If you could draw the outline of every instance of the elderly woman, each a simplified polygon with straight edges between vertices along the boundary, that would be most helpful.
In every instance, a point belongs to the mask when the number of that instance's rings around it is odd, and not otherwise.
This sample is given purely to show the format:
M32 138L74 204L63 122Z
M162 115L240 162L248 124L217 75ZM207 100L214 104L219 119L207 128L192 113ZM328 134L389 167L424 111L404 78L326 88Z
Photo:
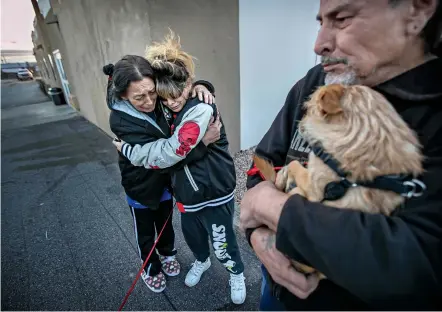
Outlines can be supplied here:
M147 257L154 244L155 238L165 224L164 231L156 246L157 252L153 252L149 260L142 278L150 290L158 293L163 291L166 286L166 279L164 275L175 276L180 273L180 265L175 256L177 252L174 245L175 236L170 215L173 208L173 201L170 186L170 172L202 157L207 151L206 145L218 140L220 133L218 120L213 124L209 125L207 132L198 147L183 161L168 169L160 170L151 170L141 167L135 167L124 157L119 156L119 165L121 173L121 179L133 218L140 257L144 261ZM155 72L147 60L140 56L126 55L114 65L110 64L102 69L109 77L107 96L108 105L111 110L110 119L110 128L116 136L132 144L144 144L170 136L170 130L157 104L157 96L155 82ZM195 82L193 89L193 96L197 93L200 99L204 99L210 104L215 100L207 88L214 94L213 86L206 82Z

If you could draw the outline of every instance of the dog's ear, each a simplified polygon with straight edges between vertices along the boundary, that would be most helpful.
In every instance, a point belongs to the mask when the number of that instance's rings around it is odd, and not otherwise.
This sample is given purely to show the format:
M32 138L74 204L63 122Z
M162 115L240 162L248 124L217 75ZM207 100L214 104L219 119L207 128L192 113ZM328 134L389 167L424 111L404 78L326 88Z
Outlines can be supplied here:
M321 88L320 93L318 97L318 103L322 112L325 114L333 115L342 112L342 108L340 102L341 99L344 94L345 88L344 86L337 84L326 86Z
M276 179L276 174L274 168L274 167L271 163L255 154L253 157L253 160L255 165L259 170L262 175L265 179L274 183Z

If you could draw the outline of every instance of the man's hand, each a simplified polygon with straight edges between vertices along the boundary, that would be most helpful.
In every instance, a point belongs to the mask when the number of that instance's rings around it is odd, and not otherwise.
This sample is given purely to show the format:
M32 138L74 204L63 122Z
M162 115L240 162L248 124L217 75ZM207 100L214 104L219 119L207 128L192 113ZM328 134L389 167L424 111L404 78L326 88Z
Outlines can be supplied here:
M192 91L192 97L194 97L198 95L198 99L202 102L204 101L204 103L209 104L215 104L215 98L209 90L203 85L201 85L199 84L194 87Z
M222 126L222 124L220 120L220 116L218 111L217 116L215 122L213 117L212 117L206 132L203 138L202 137L202 141L206 146L219 140L220 138L220 130Z
M119 139L115 138L112 142L115 147L116 147L119 152L121 152L122 147L125 142Z
M276 283L284 287L294 295L301 299L306 299L317 287L319 283L319 278L317 274L314 274L307 276L295 270L291 264L290 260L277 250L275 246L275 233L266 228L259 228L253 231L251 238L251 243L256 254Z
M286 194L278 190L272 182L265 181L248 190L244 195L240 207L240 227L243 231L248 228L254 228L265 225L275 232L278 224L282 209L289 196Z

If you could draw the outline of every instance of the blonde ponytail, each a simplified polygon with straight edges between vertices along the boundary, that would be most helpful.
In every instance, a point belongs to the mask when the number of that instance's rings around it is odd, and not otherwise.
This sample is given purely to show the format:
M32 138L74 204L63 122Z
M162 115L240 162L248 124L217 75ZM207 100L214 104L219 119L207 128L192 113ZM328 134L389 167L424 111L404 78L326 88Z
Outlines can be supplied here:
M194 78L195 67L192 56L182 50L179 37L175 36L174 32L171 29L170 32L161 43L155 42L146 48L146 58L150 63L155 72L157 94L163 98L176 98L180 96L185 88Z
M146 59L151 63L154 68L159 67L160 69L164 67L168 67L172 68L177 66L180 67L184 67L192 80L195 74L195 65L192 56L181 49L180 38L169 28L169 33L162 42L155 42L151 45L146 48ZM165 65L164 63L169 63Z

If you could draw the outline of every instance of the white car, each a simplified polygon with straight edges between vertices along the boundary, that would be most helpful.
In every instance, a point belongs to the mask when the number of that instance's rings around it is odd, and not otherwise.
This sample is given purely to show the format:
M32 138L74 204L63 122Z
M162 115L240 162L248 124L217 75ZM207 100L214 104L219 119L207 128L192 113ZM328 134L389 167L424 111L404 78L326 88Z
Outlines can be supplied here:
M17 73L17 79L20 80L33 80L33 74L27 69L19 69Z

